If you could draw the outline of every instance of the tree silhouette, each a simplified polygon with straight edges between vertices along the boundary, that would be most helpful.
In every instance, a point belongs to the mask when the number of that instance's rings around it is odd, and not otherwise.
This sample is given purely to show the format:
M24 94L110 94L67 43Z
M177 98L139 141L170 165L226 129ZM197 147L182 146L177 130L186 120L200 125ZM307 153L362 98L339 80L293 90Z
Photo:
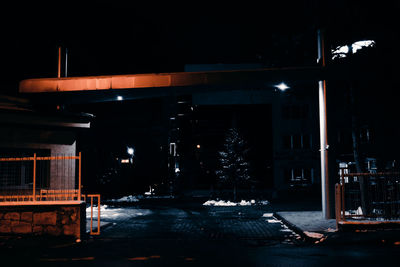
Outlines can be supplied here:
M250 180L249 169L249 162L245 160L244 156L247 150L246 147L246 143L239 133L236 128L231 128L227 132L223 146L223 150L218 153L218 157L220 165L220 169L216 171L217 176L221 182L229 184L233 186L233 196L235 202L237 199L237 188L240 184L244 184Z

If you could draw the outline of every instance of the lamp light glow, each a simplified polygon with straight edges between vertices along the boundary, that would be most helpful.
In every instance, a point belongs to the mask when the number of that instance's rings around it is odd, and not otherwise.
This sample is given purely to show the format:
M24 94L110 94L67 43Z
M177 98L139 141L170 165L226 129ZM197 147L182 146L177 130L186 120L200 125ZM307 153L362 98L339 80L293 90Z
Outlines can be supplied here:
M132 156L134 155L134 149L130 147L127 148L127 153Z
M275 87L282 91L284 91L290 88L290 87L283 82L277 85L275 85Z

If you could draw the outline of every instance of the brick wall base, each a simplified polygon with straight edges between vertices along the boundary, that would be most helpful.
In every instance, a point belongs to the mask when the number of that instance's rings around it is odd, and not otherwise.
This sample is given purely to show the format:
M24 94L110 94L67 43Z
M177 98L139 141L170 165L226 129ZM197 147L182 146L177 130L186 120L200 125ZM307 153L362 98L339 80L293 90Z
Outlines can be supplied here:
M64 236L72 236L78 239L82 238L86 231L86 206L85 202L80 204L58 205L32 205L10 206L0 206L0 235L41 235Z

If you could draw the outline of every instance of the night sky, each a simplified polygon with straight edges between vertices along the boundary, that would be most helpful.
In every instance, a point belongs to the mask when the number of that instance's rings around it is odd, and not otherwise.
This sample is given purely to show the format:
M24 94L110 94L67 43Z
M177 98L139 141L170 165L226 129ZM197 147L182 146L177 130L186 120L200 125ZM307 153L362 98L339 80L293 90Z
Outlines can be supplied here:
M394 24L399 6L397 1L388 1L384 3L371 2L327 1L305 0L301 1L271 1L254 4L246 3L223 5L200 3L177 5L154 4L146 5L135 4L125 5L114 2L93 5L89 7L68 3L57 5L41 4L18 6L12 5L3 11L8 15L1 18L2 30L2 64L6 69L2 76L4 86L1 91L15 94L18 81L22 79L41 77L57 77L57 46L61 45L69 49L69 76L103 75L184 71L184 64L215 63L263 63L266 67L283 66L307 66L315 64L316 54L316 29L321 27L327 29L327 37L332 45L345 44L355 40L366 39L382 39L386 42L384 50L390 52L396 46L390 43L399 35Z

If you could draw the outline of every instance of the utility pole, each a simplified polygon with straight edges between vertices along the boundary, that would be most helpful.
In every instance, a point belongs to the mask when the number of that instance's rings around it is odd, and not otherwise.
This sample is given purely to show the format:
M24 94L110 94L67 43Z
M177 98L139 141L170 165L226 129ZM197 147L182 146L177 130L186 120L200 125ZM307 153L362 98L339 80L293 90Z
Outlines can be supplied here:
M328 160L328 147L329 149L327 134L327 126L326 103L326 80L321 80L318 82L319 86L319 112L320 134L320 147L321 169L321 184L322 206L322 214L325 219L332 219L331 211L329 183ZM326 65L325 52L324 33L318 30L318 62L324 69Z

